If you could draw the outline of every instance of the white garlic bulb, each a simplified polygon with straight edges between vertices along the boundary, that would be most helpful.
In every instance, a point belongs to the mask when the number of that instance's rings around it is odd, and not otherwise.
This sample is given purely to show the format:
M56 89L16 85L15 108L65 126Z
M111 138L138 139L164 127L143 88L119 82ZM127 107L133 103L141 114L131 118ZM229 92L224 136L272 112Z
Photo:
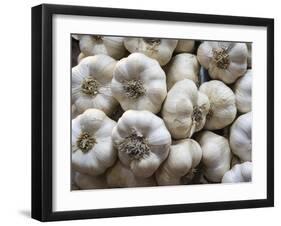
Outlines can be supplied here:
M84 59L86 57L81 51L77 58L77 63L79 64L83 58Z
M220 182L225 173L230 169L231 155L229 144L227 139L212 132L208 131L204 131L198 136L198 141L201 147L202 151L202 155L203 171L204 175L209 181L214 182Z
M86 56L91 56L99 54L102 54L110 56L118 60L126 55L126 50L123 44L123 42L124 38L120 37L107 36L91 35L79 35L79 44L81 52Z
M93 176L99 175L105 172L105 170L113 165L117 157L117 151L114 149L111 136L112 130L116 123L105 115L105 113L99 110L95 109L88 109L82 114L78 116L72 120L72 166L74 170L84 174L95 175Z
M94 108L99 109L103 111L109 115L114 111L118 104L116 100L113 96L111 92L110 86L116 62L113 58L105 55L97 55L84 58L78 65L72 68L72 103L75 104L78 113L82 113L86 110L90 108Z
M201 148L198 143L194 140L190 139L181 139L183 140L174 141L171 146L168 158L164 162L161 166L156 172L156 178L158 185L174 185L181 184L181 178L189 174L199 164L202 157L202 152Z
M128 110L121 117L112 132L112 138L115 145L118 150L118 155L120 160L125 166L130 168L137 177L151 177L163 161L167 158L171 142L171 137L162 119L148 111L142 111Z
M230 137L229 139L231 148L233 153L239 157L243 162L246 161L251 161L252 145L252 139L251 141L252 133L252 114L253 113L249 112L247 113L242 115L237 118L231 127L230 133Z
M205 129L214 130L221 129L232 123L236 116L237 111L235 101L235 96L232 90L228 87L222 82L217 80L212 80L204 83L200 86L199 91L205 94L209 99L210 104L210 108L205 125Z
M154 177L144 178L136 177L132 171L127 167L123 165L120 161L117 161L114 166L107 171L106 176L106 180L109 187L138 187L155 186L156 182Z
M236 105L239 112L244 113L251 111L252 105L252 71L250 68L245 74L245 75L238 79L234 87L234 91L236 99Z
M74 179L75 185L79 187L77 188L84 189L100 189L107 188L107 184L104 175L95 176L91 176L86 174L82 174L78 172L75 172Z
M251 182L252 178L252 162L245 162L241 164L236 164L233 168L225 173L222 179L222 183L230 183L247 182Z
M200 64L208 70L210 77L221 80L227 84L233 83L246 72L247 66L247 60L248 52L247 47L245 43L220 42L204 41L198 48L197 53L197 57Z
M165 70L167 78L167 87L169 91L173 85L177 82L184 79L189 79L193 81L197 84L198 84L198 80L199 68L200 70L199 64L195 55L187 53L183 53L177 55L172 58L170 62L166 65Z
M161 66L166 65L170 60L172 56L173 52L177 45L177 40L168 39L148 38L125 38L124 40L124 44L127 49L129 52L133 53L137 52L142 53L149 57L157 60Z
M191 53L194 49L195 45L195 41L193 40L178 40L178 41L175 51L177 53Z
M111 89L114 96L119 102L122 108L125 110L133 109L134 110L147 110L157 114L160 111L162 103L165 98L167 93L165 72L162 69L156 60L150 58L141 53L134 53L125 58L121 59L117 64L115 68L111 85Z
M169 131L174 139L180 139L190 137L192 136L194 132L201 130L204 126L206 119L206 115L208 114L210 106L208 98L204 93L199 92L194 82L188 79L185 79L178 82L171 88L163 105L162 112L162 116L165 123Z

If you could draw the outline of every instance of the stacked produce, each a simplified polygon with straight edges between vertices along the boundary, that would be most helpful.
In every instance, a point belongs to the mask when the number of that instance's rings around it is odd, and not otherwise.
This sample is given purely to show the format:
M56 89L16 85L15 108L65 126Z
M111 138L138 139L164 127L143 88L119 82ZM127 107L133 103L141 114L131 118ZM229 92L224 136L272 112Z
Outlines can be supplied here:
M73 35L72 40L72 170L72 189L89 189L197 184L250 182L252 177L252 161L251 132L252 128L251 99L252 80L251 59L251 43L242 43L211 41L179 40L156 38L129 38L94 35Z

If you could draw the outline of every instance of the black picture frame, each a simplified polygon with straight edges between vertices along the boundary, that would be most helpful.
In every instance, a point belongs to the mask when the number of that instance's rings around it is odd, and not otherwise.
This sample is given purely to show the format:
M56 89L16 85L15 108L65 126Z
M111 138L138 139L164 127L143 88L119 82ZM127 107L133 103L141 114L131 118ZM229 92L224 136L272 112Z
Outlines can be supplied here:
M43 4L32 8L32 218L42 221L71 220L76 219L99 218L142 215L175 213L200 211L221 210L264 207L269 207L274 206L274 20L266 18L209 15L171 12L151 11L124 9L75 6L55 5ZM242 25L263 27L267 27L267 140L267 195L266 199L239 201L213 202L206 203L184 204L172 204L168 205L102 209L84 210L78 210L59 212L53 212L52 207L52 109L53 111L52 100L53 96L52 91L52 18L54 14L93 16L101 17L157 20L190 22L220 24L229 25Z

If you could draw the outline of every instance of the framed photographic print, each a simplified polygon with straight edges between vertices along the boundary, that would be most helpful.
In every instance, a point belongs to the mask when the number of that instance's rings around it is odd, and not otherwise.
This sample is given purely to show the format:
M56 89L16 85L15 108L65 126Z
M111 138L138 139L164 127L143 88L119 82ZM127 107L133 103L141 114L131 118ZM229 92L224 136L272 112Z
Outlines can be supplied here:
M274 206L274 19L194 14L183 13L43 4L32 8L32 217L41 221L46 221L127 216L262 207Z

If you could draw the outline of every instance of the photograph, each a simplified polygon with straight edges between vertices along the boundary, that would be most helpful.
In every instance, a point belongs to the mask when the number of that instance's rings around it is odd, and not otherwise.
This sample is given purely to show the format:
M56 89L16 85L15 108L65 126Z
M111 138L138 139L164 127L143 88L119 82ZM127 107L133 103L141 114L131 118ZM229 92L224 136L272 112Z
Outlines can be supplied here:
M256 169L252 162L252 56L252 42L235 42L227 40L203 40L154 37L111 36L100 34L82 34L72 33L69 37L71 41L71 76L71 108L69 112L71 116L71 186L70 191L82 190L166 186L202 186L213 184L221 186L231 183L252 183L252 170Z

